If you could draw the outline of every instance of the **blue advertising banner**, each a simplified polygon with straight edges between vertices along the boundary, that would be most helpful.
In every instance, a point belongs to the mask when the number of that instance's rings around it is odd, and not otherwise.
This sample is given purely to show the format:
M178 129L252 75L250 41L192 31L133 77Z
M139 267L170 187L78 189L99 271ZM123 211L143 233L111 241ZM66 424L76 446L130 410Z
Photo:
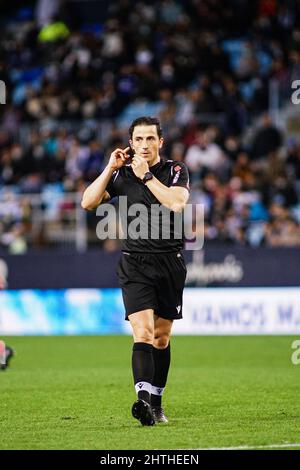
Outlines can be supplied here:
M125 330L124 309L120 289L68 289L66 290L27 290L5 291L0 292L0 335L66 335L89 334L121 334Z
M20 290L0 292L0 335L41 335L132 334L131 326L124 318L124 311L121 293L120 289L67 289L65 290ZM174 322L173 333L188 335L208 335L290 334L295 335L300 333L300 288L186 288L184 292L183 307L183 319Z

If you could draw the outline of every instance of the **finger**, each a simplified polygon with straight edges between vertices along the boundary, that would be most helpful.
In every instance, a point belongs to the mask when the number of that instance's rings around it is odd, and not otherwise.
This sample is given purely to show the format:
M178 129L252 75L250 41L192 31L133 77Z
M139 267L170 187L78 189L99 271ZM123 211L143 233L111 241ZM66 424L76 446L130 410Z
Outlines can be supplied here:
M123 152L124 154L123 149L118 148L116 149L115 149L113 153L118 154L123 154Z
M123 162L123 157L125 161L125 155L122 149L116 149L114 152L115 157L118 159L122 159Z

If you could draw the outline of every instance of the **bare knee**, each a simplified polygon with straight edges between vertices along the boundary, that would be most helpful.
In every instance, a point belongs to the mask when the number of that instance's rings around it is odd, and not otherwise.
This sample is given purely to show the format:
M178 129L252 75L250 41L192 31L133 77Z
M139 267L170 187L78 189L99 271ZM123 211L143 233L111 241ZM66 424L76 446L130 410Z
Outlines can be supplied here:
M163 334L159 335L157 333L154 337L154 339L153 346L158 349L166 349L169 343L170 337L168 334Z
M134 342L139 342L144 343L153 344L154 336L154 323L153 312L152 308L147 310L134 313L129 316L129 320L133 331Z
M136 342L140 342L144 343L153 344L154 337L154 333L152 328L150 327L139 328L141 327L137 328L135 328L133 334L135 343Z

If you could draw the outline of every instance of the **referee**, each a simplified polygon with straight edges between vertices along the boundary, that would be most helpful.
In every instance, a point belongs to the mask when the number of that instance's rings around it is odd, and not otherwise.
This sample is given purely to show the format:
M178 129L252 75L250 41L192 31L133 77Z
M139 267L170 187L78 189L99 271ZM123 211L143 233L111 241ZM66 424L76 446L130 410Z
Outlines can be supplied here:
M159 151L163 144L162 132L159 120L152 117L138 117L129 128L129 147L122 149L118 148L112 152L108 164L100 176L85 189L81 204L84 209L91 210L117 196L126 196L128 210L126 216L128 227L134 218L129 208L138 203L144 207L143 216L148 229L148 237L139 237L128 234L122 241L122 254L118 267L118 276L122 292L126 313L125 319L130 321L133 333L132 369L137 399L132 407L132 415L144 425L151 426L157 422L168 423L162 407L162 396L166 385L170 362L170 339L173 320L182 318L182 296L186 275L186 267L181 251L183 247L183 235L176 235L175 213L182 213L189 197L189 180L187 168L183 163L160 158ZM150 217L153 205L160 207L169 213L169 236L164 236L165 228L161 214L157 220L159 227L154 227L154 219ZM154 228L158 229L158 236L151 237Z

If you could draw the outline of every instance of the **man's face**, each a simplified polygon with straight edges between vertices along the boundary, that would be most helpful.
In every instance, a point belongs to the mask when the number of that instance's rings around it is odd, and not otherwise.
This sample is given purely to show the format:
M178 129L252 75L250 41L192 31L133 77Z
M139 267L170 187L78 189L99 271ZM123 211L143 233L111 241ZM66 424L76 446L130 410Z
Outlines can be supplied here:
M133 131L132 140L130 140L130 144L136 154L146 159L149 165L150 166L155 163L158 158L159 154L159 150L162 146L163 142L163 139L158 137L156 125L137 125Z

